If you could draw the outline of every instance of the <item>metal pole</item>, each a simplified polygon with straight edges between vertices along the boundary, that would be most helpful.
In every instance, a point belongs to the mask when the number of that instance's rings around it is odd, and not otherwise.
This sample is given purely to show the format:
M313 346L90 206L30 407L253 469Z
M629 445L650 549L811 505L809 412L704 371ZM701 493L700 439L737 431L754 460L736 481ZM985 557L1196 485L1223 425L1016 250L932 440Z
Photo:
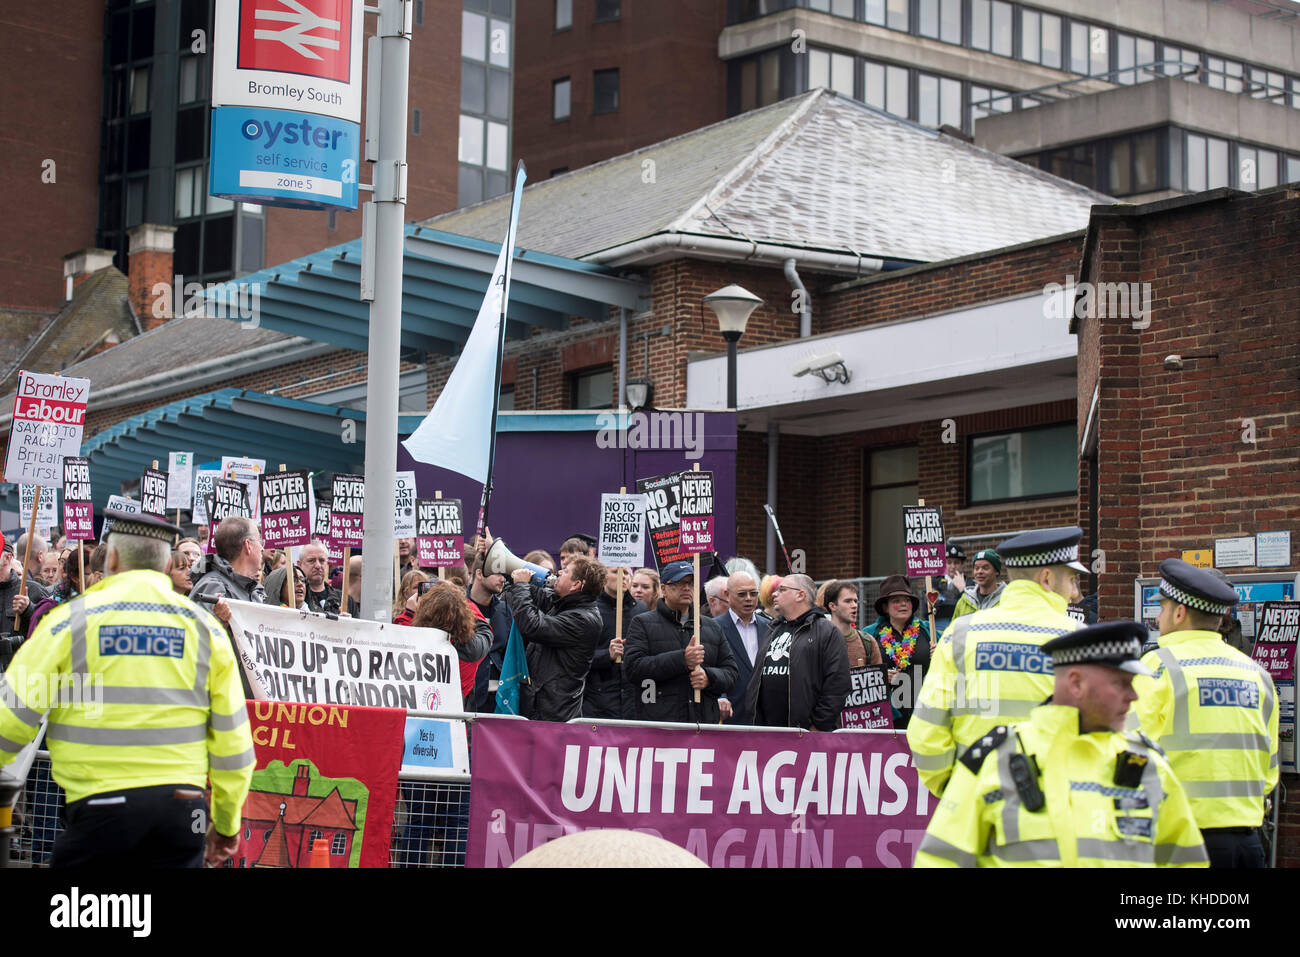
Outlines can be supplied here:
M627 374L627 347L628 325L627 311L626 307L619 307L619 341L617 401L615 407L620 410L628 407L626 390Z
M738 373L737 369L739 333L728 332L723 334L727 344L727 408L735 411L738 407L737 393L738 389Z
M768 428L767 497L766 501L775 509L778 503L777 488L779 441L779 424L774 420L769 419ZM774 528L767 522L765 566L765 573L773 574L777 571L776 562L777 541Z
M389 561L393 552L398 399L397 387L399 368L407 168L406 159L411 6L408 0L380 0L377 34L381 39L381 58L378 161L374 164L373 195L376 206L375 251L375 295L370 311L367 388L364 521L361 612L364 618L386 622L391 620L393 597Z

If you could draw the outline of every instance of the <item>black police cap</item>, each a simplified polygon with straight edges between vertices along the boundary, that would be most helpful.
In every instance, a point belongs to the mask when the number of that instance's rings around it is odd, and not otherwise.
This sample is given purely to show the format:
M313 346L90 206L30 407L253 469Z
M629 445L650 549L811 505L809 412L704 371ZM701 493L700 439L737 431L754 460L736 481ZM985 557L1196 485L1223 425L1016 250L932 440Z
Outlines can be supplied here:
M1140 661L1142 646L1148 635L1147 626L1134 621L1122 620L1093 625L1073 631L1044 643L1042 650L1051 656L1053 668L1082 664L1105 665L1131 673L1154 677L1155 673Z
M169 542L183 534L181 528L161 518L149 514L129 512L118 508L106 508L103 516L112 523L110 534L134 535L159 539Z
M1078 561L1078 546L1083 534L1079 526L1067 526L1030 531L1006 540L998 545L996 550L1007 568L1026 567L1040 567L1052 565L1066 565L1085 574L1089 570Z
M1170 558L1160 564L1161 580L1159 592L1162 596L1195 610L1210 614L1225 615L1238 601L1238 595L1233 587L1218 578L1209 570L1198 568L1180 559Z

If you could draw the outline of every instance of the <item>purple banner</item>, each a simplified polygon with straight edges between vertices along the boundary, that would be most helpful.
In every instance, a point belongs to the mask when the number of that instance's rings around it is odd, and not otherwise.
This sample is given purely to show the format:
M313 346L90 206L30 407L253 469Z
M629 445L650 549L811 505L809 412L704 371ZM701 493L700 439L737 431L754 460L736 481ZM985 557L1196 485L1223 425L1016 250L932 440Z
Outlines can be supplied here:
M851 688L840 716L840 728L869 730L886 729L892 730L894 726L892 708L889 700L890 686L884 666L867 666L850 668Z
M467 866L505 867L543 843L568 833L595 828L632 829L663 838L682 847L713 867L910 867L931 811L929 790L920 785L903 735L880 732L808 733L559 724L487 718L475 726Z
M1300 602L1265 602L1258 619L1255 641L1252 652L1253 659L1264 668L1275 681L1293 681L1295 677L1295 665L1297 649L1297 641L1300 636Z

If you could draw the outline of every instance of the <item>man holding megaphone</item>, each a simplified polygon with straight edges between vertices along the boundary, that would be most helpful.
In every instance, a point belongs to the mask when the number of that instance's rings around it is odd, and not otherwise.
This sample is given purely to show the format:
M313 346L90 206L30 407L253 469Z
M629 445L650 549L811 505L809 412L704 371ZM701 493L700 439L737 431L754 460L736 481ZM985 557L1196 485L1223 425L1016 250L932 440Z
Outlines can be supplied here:
M563 722L581 716L585 678L601 634L602 620L595 601L605 585L605 570L598 562L584 557L574 557L553 580L553 585L548 584L549 570L523 562L510 553L502 540L494 541L484 559L484 572L491 574L510 569L511 581L502 592L525 644L530 680L520 691L521 714L531 719Z

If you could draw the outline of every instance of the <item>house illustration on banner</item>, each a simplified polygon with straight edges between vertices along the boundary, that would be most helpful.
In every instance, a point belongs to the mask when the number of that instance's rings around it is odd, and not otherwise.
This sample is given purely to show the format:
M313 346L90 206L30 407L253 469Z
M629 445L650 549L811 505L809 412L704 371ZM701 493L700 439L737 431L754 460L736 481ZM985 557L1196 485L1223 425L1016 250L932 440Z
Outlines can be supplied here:
M354 840L357 836L357 800L344 799L336 786L324 797L308 795L313 766L305 762L297 767L291 793L251 790L243 809L244 839L239 862L239 867L309 867L313 840L323 839L329 841L331 867L347 867Z

